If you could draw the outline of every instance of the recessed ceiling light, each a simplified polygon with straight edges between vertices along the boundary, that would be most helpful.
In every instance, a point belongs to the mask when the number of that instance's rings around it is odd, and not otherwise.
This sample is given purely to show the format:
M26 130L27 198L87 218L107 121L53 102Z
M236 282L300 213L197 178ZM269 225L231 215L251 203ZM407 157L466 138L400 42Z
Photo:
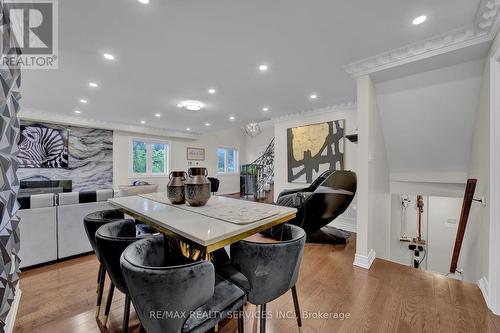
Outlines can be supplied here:
M231 120L235 120L235 117L234 116L230 116L229 119Z
M186 105L186 109L192 111L197 111L201 110L201 106L197 105Z
M418 25L423 23L427 20L427 16L423 15L422 16L416 17L412 22L413 25Z
M188 126L188 128L186 128L186 131L190 131L191 130Z
M156 113L155 116L155 117L160 118L161 116L161 114L160 113Z
M140 121L141 124L145 124L147 122L143 120Z
M204 104L202 102L194 100L187 100L180 103L179 102L178 107L182 107L188 110L193 111L200 111L204 106Z
M88 102L88 100L86 99L82 99L84 98L80 99L80 102L84 104L87 104Z
M316 94L312 94L308 97L311 99L317 99L318 97L318 95Z
M98 87L98 84L95 82L90 82L87 84L91 87L96 88Z
M149 0L139 0L137 1L143 4L147 4L151 1Z
M258 67L260 71L267 71L268 69L268 65L263 64Z
M262 111L266 112L270 110L269 109L268 107L264 107L263 106Z
M207 121L204 125L208 127L209 125L210 127L210 123L208 122Z
M79 110L74 110L74 113L79 114L81 114L81 111Z
M104 52L103 57L108 60L113 60L115 59L114 55L113 55L109 53L105 53Z
M208 93L211 94L215 94L216 92L216 90L212 88L210 88L209 90L208 88Z

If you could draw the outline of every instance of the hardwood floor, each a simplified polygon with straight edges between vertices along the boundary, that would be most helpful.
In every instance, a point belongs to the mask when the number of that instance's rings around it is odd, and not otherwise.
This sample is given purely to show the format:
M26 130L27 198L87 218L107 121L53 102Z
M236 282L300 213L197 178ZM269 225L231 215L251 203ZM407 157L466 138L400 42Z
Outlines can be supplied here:
M489 312L477 286L383 260L376 259L370 271L352 266L355 249L355 238L346 246L307 244L297 288L301 310L312 315L319 312L334 317L334 313L350 314L348 319L319 319L307 318L303 320L303 332L500 332L500 318ZM98 264L95 256L91 255L21 273L21 288L23 292L14 332L34 332L38 333L51 332L79 333L88 332L120 332L124 297L116 291L107 328L100 327L95 318L96 280ZM268 304L267 310L274 318L267 318L267 332L298 332L294 316L284 319L276 318L279 310L283 314L294 314L291 292ZM246 318L245 323L245 332L258 332L258 319ZM236 320L223 322L219 331L226 333L236 331ZM138 332L139 322L132 309L129 332ZM244 308L249 316L257 310L257 306L249 305Z

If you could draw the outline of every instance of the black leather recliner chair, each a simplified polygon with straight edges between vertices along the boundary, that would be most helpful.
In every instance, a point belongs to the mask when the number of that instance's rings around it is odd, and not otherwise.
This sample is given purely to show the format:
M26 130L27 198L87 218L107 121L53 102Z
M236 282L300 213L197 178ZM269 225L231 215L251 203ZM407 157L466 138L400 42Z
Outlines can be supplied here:
M308 242L332 243L345 244L350 236L350 233L331 227L326 227L327 224L331 222L347 209L355 196L357 185L357 179L356 174L352 171L340 171L328 170L319 176L309 187L300 189L285 190L280 193L277 200L277 205L297 208L298 210L296 218L288 222L302 227L306 232ZM279 228L270 229L270 235L274 237L279 230Z

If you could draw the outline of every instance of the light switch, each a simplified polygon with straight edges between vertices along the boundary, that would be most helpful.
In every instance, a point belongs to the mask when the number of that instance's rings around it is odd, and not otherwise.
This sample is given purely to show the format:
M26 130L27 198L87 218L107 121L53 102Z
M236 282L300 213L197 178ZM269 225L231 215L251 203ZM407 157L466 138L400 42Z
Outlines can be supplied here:
M457 219L451 218L449 220L448 218L445 224L446 227L455 228L457 225Z

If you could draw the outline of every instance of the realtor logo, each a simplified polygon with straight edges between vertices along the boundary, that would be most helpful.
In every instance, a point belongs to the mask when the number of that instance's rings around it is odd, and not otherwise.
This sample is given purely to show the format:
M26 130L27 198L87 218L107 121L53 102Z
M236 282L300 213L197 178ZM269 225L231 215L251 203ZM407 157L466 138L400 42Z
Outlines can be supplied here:
M28 69L58 69L58 47L57 0L5 0L2 10L7 17L10 23L10 40L0 38L0 42L9 43L9 45L1 45L2 54L1 57L1 65L17 68Z

